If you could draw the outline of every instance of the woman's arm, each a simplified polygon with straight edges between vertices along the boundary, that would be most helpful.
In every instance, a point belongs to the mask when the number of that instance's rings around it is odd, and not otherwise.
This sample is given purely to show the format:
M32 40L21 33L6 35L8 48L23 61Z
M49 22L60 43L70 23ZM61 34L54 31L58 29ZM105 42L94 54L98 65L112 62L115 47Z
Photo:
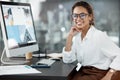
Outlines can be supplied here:
M73 38L78 32L78 31L76 27L71 27L71 30L70 30L67 38L65 47L64 47L62 52L63 54L63 62L67 63L71 63L75 61L76 59L76 54L75 56L76 51L77 50L75 50L77 46L76 45L77 41L76 38L73 42Z
M71 27L71 28L68 35L66 42L65 49L65 51L69 51L67 52L71 51L72 41L73 37L79 32L80 32L78 28L77 30L77 27L73 26L75 27Z
M67 52L71 51L72 42L73 36L71 35L69 35L66 41L65 50L65 51L69 51Z
M103 44L100 45L102 45L102 49L101 49L103 52L105 56L106 54L106 57L110 58L111 62L110 66L109 64L110 69L107 73L101 80L111 80L111 79L114 73L115 75L116 71L120 70L120 63L119 65L120 61L120 49L114 42L113 44L113 40L112 42L106 34L102 35L104 36L101 36L102 41L103 39Z

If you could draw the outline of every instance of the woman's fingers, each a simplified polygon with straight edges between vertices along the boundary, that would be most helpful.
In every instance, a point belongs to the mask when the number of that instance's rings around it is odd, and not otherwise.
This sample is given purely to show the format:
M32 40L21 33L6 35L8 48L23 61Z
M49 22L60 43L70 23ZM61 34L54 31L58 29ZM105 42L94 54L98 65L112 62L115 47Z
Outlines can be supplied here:
M73 28L74 31L80 32L81 30L76 27L75 25Z
M69 33L70 34L73 36L82 31L75 26L72 27L71 28L71 29Z

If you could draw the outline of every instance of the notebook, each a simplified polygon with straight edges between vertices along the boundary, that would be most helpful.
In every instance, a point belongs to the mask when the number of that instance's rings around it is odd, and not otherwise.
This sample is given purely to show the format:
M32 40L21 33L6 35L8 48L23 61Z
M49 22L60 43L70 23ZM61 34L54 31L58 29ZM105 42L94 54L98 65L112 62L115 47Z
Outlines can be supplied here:
M0 66L0 75L8 75L21 74L28 74L41 73L41 71L39 71L27 65L14 65L10 66Z

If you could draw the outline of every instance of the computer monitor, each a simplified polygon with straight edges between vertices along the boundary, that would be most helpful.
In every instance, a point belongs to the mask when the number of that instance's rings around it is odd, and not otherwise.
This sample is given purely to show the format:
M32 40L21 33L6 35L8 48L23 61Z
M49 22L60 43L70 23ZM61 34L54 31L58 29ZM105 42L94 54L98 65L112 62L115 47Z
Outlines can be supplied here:
M3 38L5 46L6 53L7 57L17 57L22 56L29 52L37 51L39 50L36 38L34 22L33 23L33 18L30 4L28 3L22 3L12 2L8 2L0 1L0 17L2 30Z

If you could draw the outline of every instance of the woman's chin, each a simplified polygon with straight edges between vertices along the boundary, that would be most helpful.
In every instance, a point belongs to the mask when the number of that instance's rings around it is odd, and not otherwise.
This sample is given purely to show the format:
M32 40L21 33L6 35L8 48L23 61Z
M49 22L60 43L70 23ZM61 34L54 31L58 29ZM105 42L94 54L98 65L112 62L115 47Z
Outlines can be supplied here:
M84 26L78 26L77 24L77 28L81 30L83 27Z

